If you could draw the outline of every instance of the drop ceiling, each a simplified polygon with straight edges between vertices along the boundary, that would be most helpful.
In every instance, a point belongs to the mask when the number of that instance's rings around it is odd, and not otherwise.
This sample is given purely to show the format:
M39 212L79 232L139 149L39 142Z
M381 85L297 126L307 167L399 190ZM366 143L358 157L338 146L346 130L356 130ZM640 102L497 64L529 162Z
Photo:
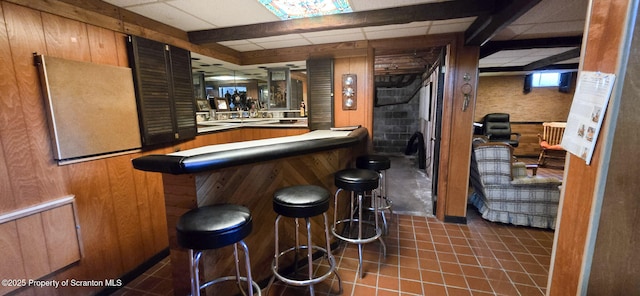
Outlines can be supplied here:
M560 68L575 68L579 60L579 51L589 0L542 0L515 20L510 20L507 25L496 32L481 48L480 71L500 72L501 68L513 71L537 61L557 56L552 66ZM277 17L270 12L256 0L106 0L104 1L189 33L209 30L226 29L241 26L264 24L280 21ZM326 30L220 41L216 43L238 52L255 51L300 46L364 40L371 40L469 31L477 16L470 16L450 19L421 21L370 26L358 26L342 29ZM259 67L279 67L288 65L300 69L305 69L304 61L292 61L285 63L239 66L195 54L202 59L194 62L194 67L204 71L232 71L257 76L267 72ZM442 3L456 1L422 0L349 0L355 13L374 12L384 9L399 8L412 5ZM416 49L405 53L405 59L419 56L423 59L432 54L431 49ZM520 46L518 41L541 40L542 44L534 43L535 47ZM555 44L556 38L573 37L575 42ZM378 65L378 69L392 67L392 62L388 65ZM481 52L486 48L492 48L488 55ZM222 64L218 66L201 66L201 64ZM572 50L575 54L562 56ZM500 45L491 47L494 43Z

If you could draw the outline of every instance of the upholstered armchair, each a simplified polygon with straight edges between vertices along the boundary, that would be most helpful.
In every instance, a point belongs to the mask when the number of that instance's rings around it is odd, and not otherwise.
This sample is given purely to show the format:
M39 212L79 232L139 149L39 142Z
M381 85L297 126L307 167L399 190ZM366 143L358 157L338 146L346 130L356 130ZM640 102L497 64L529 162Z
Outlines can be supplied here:
M503 143L488 143L475 145L471 161L471 183L475 191L470 197L470 201L479 211L484 219L494 222L510 223L516 225L544 228L555 228L560 192L561 181L555 178L529 177L524 163L513 161L512 153L513 147Z

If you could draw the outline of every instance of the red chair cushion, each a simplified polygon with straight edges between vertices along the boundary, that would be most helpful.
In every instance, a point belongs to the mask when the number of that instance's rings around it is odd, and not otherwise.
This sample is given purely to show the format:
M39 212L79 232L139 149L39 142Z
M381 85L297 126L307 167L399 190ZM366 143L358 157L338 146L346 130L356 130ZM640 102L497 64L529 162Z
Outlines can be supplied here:
M543 149L552 150L564 150L561 145L549 145L547 141L542 141L541 140L540 145Z

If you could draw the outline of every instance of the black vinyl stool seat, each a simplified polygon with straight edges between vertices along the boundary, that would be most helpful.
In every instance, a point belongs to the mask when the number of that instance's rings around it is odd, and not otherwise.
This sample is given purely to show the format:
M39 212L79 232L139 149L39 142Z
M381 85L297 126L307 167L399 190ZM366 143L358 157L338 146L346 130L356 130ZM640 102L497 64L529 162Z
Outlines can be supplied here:
M382 171L391 168L391 163L389 158L385 156L379 155L365 155L357 158L356 161L356 168L368 169L376 171Z
M359 156L356 160L356 167L362 169L369 169L378 172L379 176L379 184L378 186L379 190L375 191L371 191L371 199L375 198L380 199L378 205L378 211L380 212L383 222L384 234L388 234L388 229L389 229L385 211L389 211L390 217L393 217L392 200L388 198L386 190L386 170L391 167L391 162L388 157L381 155L370 154L372 155L367 155ZM371 206L367 209L373 210L373 206Z
M334 222L332 228L332 233L339 239L349 243L357 244L359 253L359 267L358 271L361 278L364 276L362 269L362 249L364 244L379 240L385 256L386 256L386 247L382 237L382 229L379 224L377 199L372 199L372 209L374 213L374 221L365 221L363 214L363 199L365 192L377 190L379 183L379 174L375 171L367 169L350 168L339 171L334 174L334 183L338 188L335 194L334 203ZM347 219L338 220L338 200L339 193L344 190L350 191L350 215ZM349 227L340 232L337 229L340 224L345 224L348 223ZM357 199L357 204L354 204L354 195ZM354 223L357 223L356 228L352 228ZM355 230L358 234L351 234Z
M252 280L248 248L243 240L252 232L252 217L249 210L243 206L230 204L221 204L196 208L187 212L180 217L176 225L176 234L178 243L181 247L189 249L191 280L191 295L200 295L200 290L222 281L236 280L240 289L242 281L247 282L249 295L254 295L253 289L257 289L257 294L261 295L260 287ZM234 244L234 254L236 266L236 275L218 278L207 282L201 285L199 277L199 262L202 255L202 251L220 248ZM238 244L244 249L247 277L241 277L239 273Z
M314 289L313 285L327 279L331 274L335 274L339 284L340 294L342 293L342 287L340 278L336 271L336 261L331 251L328 224L327 212L329 208L331 194L325 189L319 186L313 185L298 185L280 189L274 193L273 202L273 209L278 215L275 221L275 245L274 260L272 266L273 276L268 285L267 294L271 286L276 278L281 281L287 284L299 286L309 286L311 296L315 295ZM295 252L294 266L296 267L294 272L297 272L297 255L300 249L307 249L307 267L308 271L306 279L280 274L278 261L280 257L290 252ZM296 231L295 232L295 246L281 252L279 250L279 222L282 217L295 218ZM311 222L309 218L323 214L324 222L324 228L326 244L325 248L313 245L311 237ZM314 275L313 261L313 250L320 251L326 255L329 263L329 269L322 274L318 275ZM304 218L306 223L307 233L307 245L300 245L298 228L299 228L298 218Z

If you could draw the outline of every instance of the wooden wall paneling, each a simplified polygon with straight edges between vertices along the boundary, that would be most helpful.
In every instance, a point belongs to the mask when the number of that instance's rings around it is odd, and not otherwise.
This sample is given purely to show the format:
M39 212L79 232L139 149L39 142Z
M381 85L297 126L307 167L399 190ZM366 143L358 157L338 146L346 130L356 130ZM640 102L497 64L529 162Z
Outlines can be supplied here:
M629 29L634 31L624 79L616 81L623 85L618 115L615 126L615 133L610 154L609 167L600 217L596 217L599 221L588 282L587 295L630 295L637 294L640 290L640 269L637 264L640 260L640 255L637 251L637 247L640 243L640 232L638 228L640 213L640 200L637 195L640 190L640 183L636 181L640 171L638 164L640 141L637 130L640 125L640 102L637 82L640 76L640 24L638 17ZM614 112L612 107L609 112Z
M154 235L154 245L157 251L157 252L165 248L169 245L169 239L166 231L167 227L165 203L165 197L163 185L163 179L161 174L151 173L146 173L148 193L152 226L151 230ZM155 151L155 153L165 154L173 152L168 148Z
M541 123L511 123L512 132L520 133L521 135L518 147L514 149L514 156L523 156L538 157L540 152L540 147L539 143L538 134L542 136L543 128Z
M23 117L19 116L23 111L22 103L17 85L15 68L3 66L0 70L0 89L2 93L0 100L0 140L4 154L4 164L9 175L8 182L13 194L0 197L8 206L23 207L38 203L40 199L40 192L37 185L38 180L31 177L35 173L34 168L33 157L25 152L25 147L30 147L26 123ZM13 65L10 46L6 28L7 24L3 21L0 34L0 65Z
M189 260L187 250L179 247L177 242L175 226L180 216L189 210L197 207L197 198L196 193L195 180L192 175L178 175L151 173L145 173L149 175L160 175L162 179L162 187L164 190L164 198L165 212L167 224L164 230L168 235L168 242L171 248L170 252L173 283L175 295L184 295L188 294L190 290L189 281L189 268L188 264Z
M85 6L89 3L96 4L101 2L95 1L77 1L69 0L68 3L63 3L66 1L40 1L18 0L8 0L6 1L11 2L40 11L54 13L64 17L85 23L89 23L93 24L116 31L122 31L122 23L116 18L119 12L115 10L102 7L100 8L96 8L95 11L80 8L78 7Z
M128 54L126 48L127 48L126 41L127 35L119 33L115 33L116 50L118 59L118 64L116 65L123 67L129 67L129 63Z
M457 57L457 45L453 42L448 44L446 51L446 62L445 75L443 83L443 95L441 125L440 156L438 167L438 184L436 185L438 189L436 209L436 216L441 222L445 219L449 190L447 181L450 173L448 164L450 160L451 156L449 152L450 148L452 119L453 105L453 78L452 74Z
M95 161L74 164L65 167L69 182L69 189L76 197L76 203L78 207L79 222L82 235L82 242L85 250L83 259L80 266L83 270L75 272L80 272L82 276L88 279L100 279L106 277L115 277L124 273L118 238L117 224L108 175L107 160L103 159ZM85 292L96 290L87 288Z
M36 214L16 220L17 229L18 233L25 273L27 278L36 279L41 277L53 271L49 262L49 255L47 251L47 247L46 234L44 230L44 226L41 214Z
M466 210L468 191L468 186L460 186L464 184L469 184L469 179L471 144L473 129L474 104L477 88L479 47L475 46L463 46L461 34L456 47L456 59L452 64L454 69L451 74L453 86L452 102L448 106L452 108L450 126L449 150L443 153L448 153L450 156L447 162L449 172L447 180L447 184L448 188L446 197L445 222L449 216L457 221L466 219ZM473 90L470 96L466 111L462 111L465 98L461 90L462 85L467 83L464 78L467 74L469 77Z
M13 61L14 69L21 69L15 73L23 110L21 114L27 126L27 135L29 139L29 151L34 171L40 192L39 201L43 201L65 195L67 192L63 172L53 160L51 143L44 102L42 96L38 71L33 64L33 52L46 53L46 48L41 17L39 12L23 7L4 2L3 4L11 48L11 56Z
M11 183L9 179L9 169L7 165L8 161L4 154L4 145L2 140L4 137L0 131L0 213L7 212L17 207L16 205L11 188ZM0 17L0 64L5 65L10 65L9 60L10 58L9 39L7 35L6 23L4 17ZM8 67L1 67L4 69L0 69L0 89L4 93L6 88L11 86L11 81L10 77L13 71L9 71ZM8 120L3 118L8 118L8 114L4 114L0 109L0 120L4 121ZM0 15L4 15L4 10L0 2ZM3 110L6 103L0 100L0 104ZM10 79L5 79L6 76Z
M116 35L113 31L90 25L86 25L87 29L87 37L92 63L120 66L117 48Z
M151 174L138 170L133 170L133 183L135 187L135 197L136 207L138 211L138 215L139 221L133 221L134 225L138 225L141 231L140 233L141 245L137 246L143 250L144 258L149 258L157 253L158 249L154 242L154 232L152 231L154 222L151 219L152 204L149 197L149 185L147 182L147 176L150 176ZM135 154L129 155L129 162L133 159L142 156L142 154Z
M26 279L26 275L22 259L20 243L17 226L15 221L0 224L0 257L3 261L0 267L0 275L2 275L2 280L9 279ZM16 286L4 285L0 285L0 293L5 294L16 289Z
M334 59L334 126L338 127L342 126L361 125L368 129L370 138L373 128L373 121L372 116L373 108L372 85L369 75L372 75L371 68L372 70L373 57L367 56L354 57ZM342 110L342 74L356 74L359 82L357 86L357 110ZM373 54L372 50L369 54Z
M44 27L45 39L48 54L55 57L73 60L91 62L91 56L87 31L87 25L79 22L67 19L54 15L46 13L42 13L42 19Z
M342 74L349 73L350 69L350 58L343 58L341 59L334 59L334 91L333 89L334 97L334 126L338 127L345 126L349 125L351 114L357 111L351 110L342 110ZM358 93L358 107L362 108L360 101L364 98L361 98L361 94Z
M80 260L80 253L78 237L77 233L73 205L68 204L41 213L47 249L49 264L53 272Z
M119 251L122 257L123 266L125 270L132 270L143 262L145 258L142 239L142 231L140 227L135 227L139 225L140 217L140 213L135 195L136 189L135 180L130 157L126 155L109 158L106 163L107 167L106 175L109 181L116 225Z
M600 184L599 175L602 168L600 164L603 152L603 141L597 140L590 166L586 162L570 153L563 184L564 190L561 201L558 225L556 229L556 241L552 258L547 295L577 295L582 284L585 258L585 247L589 238L588 232L594 211L593 204ZM620 42L625 34L624 27L629 1L621 0L594 0L591 7L587 35L583 40L584 56L582 66L582 71L600 71L606 73L617 73L620 53ZM610 112L606 112L604 120L605 126L599 136L601 140L609 137L606 127L610 120Z

